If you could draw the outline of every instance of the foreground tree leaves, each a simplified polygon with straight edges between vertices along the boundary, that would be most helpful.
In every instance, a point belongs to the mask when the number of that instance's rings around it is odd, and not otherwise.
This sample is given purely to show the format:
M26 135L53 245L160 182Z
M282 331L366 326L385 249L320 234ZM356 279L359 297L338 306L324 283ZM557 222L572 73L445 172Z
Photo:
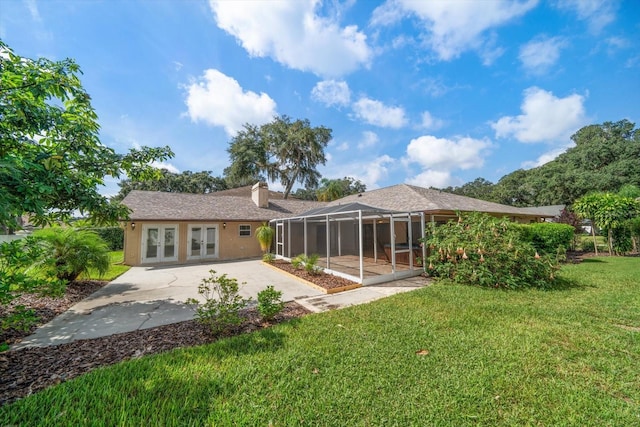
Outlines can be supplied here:
M34 60L17 55L0 39L0 227L13 228L20 226L17 218L29 213L30 221L38 225L60 221L68 221L76 211L91 216L96 223L113 223L128 216L128 209L122 205L112 203L98 192L106 176L117 178L124 174L134 180L154 179L161 173L149 164L154 160L161 161L174 156L169 147L132 149L128 154L119 154L100 142L98 118L91 104L91 98L82 86L79 77L81 70L73 60L53 61L43 58Z

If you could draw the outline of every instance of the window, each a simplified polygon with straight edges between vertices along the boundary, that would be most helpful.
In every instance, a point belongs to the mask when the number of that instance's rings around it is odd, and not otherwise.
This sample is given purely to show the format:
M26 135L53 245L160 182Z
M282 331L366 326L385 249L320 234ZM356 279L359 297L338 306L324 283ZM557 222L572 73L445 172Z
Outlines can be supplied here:
M239 236L243 237L250 236L251 236L251 225L239 225Z

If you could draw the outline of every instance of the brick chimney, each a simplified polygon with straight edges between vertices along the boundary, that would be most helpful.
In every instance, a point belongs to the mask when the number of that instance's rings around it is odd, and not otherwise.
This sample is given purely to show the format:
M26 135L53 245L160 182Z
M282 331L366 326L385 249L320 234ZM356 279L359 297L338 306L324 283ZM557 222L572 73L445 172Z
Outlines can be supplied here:
M252 186L252 200L258 207L263 208L267 208L269 204L269 191L268 186L266 182L259 182Z

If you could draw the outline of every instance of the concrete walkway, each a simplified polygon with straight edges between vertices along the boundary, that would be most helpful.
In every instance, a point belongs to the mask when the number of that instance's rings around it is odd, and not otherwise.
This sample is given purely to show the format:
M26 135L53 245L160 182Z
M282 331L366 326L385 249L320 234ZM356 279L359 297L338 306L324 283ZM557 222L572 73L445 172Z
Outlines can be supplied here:
M296 279L264 265L260 260L243 261L164 267L134 267L115 280L41 327L33 334L11 348L18 348L61 344L81 339L90 339L194 319L194 310L183 302L190 298L202 299L198 293L198 286L203 278L210 276L209 270L215 270L217 275L225 274L241 283L240 293L243 297L256 299L258 292L270 285L283 293L283 300L297 302L311 311L318 312L369 302L390 295L415 289L426 285L427 281L422 277L355 289L350 291L328 295Z

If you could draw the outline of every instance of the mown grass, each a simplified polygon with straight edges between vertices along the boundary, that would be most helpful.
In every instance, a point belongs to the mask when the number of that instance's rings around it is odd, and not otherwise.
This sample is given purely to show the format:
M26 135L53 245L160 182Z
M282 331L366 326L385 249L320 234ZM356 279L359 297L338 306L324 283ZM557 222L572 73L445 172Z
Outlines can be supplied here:
M248 425L252 426L333 425L458 425L636 425L640 424L640 258L596 258L562 269L563 289L551 291L499 291L441 284L357 307L310 316L257 333L226 339L210 345L144 358L97 371L0 408L0 424L37 425Z
M89 269L89 274L82 274L79 278L79 280L94 280L111 281L115 279L130 269L130 266L124 265L124 256L123 251L112 251L109 253L111 264L107 272L101 275L98 271L94 269Z

